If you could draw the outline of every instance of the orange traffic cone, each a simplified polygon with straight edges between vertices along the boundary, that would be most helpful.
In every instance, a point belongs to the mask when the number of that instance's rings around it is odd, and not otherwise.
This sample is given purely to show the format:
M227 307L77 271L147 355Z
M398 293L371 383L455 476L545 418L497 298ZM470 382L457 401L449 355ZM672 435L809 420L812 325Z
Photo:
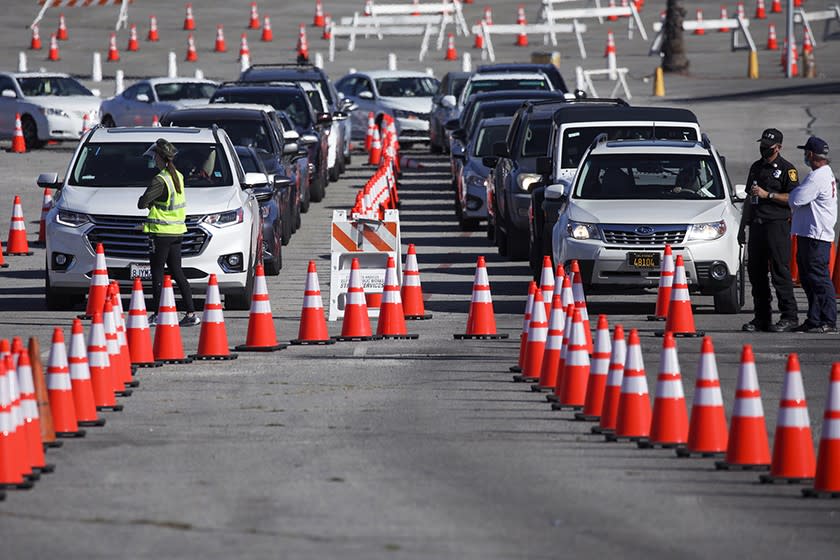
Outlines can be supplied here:
M134 52L139 51L139 43L136 24L132 24L130 27L130 31L129 40L127 45L126 50L130 52Z
M82 136L85 134L90 131L90 118L88 113L83 114L82 125L81 134Z
M325 27L325 19L321 0L316 0L315 11L313 22L313 26L318 27Z
M300 24L297 45L297 54L299 59L308 60L309 56L308 47L308 42L306 34L306 28L304 24Z
M193 35L189 33L187 40L187 51L185 61L190 62L197 62L198 58Z
M696 11L696 20L698 24L703 23L703 14L702 9L698 8ZM705 31L702 27L698 27L698 28L694 30L693 34L698 36L705 35Z
M666 244L665 246L660 265L660 275L658 287L656 306L654 315L649 315L647 320L655 320L660 321L666 319L670 302L673 284L674 274L674 261L670 244Z
M375 121L375 116L373 112L368 112L368 121L367 130L365 138L364 145L365 151L370 152L372 146L374 131L377 127Z
M702 342L700 358L697 369L694 396L689 427L688 438L686 447L677 448L676 453L678 457L687 457L696 454L706 457L721 455L726 451L728 440L727 425L714 350L711 337L705 336Z
M772 0L771 7L771 12L774 13L781 13L782 11L782 7L781 0Z
M155 15L150 15L149 22L149 30L147 36L147 41L154 42L159 41L159 34L156 17Z
M377 326L377 334L383 338L400 339L416 339L420 336L416 334L408 334L405 322L404 312L400 295L400 288L393 257L388 257L386 273Z
M140 367L159 367L163 364L154 360L154 353L152 347L152 339L147 317L147 312L145 304L145 298L140 278L135 278L133 285L126 328L126 336L129 349L131 364Z
M432 314L425 312L422 288L416 254L415 244L409 244L405 260L405 265L403 271L403 283L401 289L401 298L406 320L424 320L432 318Z
M373 128L372 133L373 133L371 147L369 152L368 165L373 165L378 166L381 160L382 148L378 126Z
M120 348L119 336L115 319L113 305L109 297L107 298L102 311L105 337L111 372L111 379L114 392L119 396L131 396L132 391L126 388L126 382L131 382L130 364L124 361Z
M550 256L544 256L540 280L540 288L542 291L543 299L546 309L546 315L550 314L552 300L555 288L555 278Z
M340 341L363 341L380 339L381 337L372 334L365 295L362 283L360 265L358 259L354 258L352 262L345 302L341 335L335 338Z
M294 345L321 344L335 344L335 339L330 338L326 322L315 262L309 260L299 331L297 339L290 341Z
M766 13L766 9L764 0L757 0L756 9L754 19L766 19L767 15Z
M485 6L483 14L483 19L487 25L491 25L493 24L492 17L492 10L490 6Z
M552 298L552 304L549 321L546 344L538 383L532 386L532 390L539 392L546 390L552 391L556 389L559 369L559 363L561 356L566 318L561 296L555 292Z
M107 56L106 60L109 62L115 62L120 61L120 55L116 43L116 33L111 33L109 37L109 44Z
M788 357L775 433L771 466L769 475L760 475L759 479L762 483L781 481L792 483L811 482L814 477L816 466L811 428L798 356L796 353L790 353Z
M155 333L153 343L153 351L155 360L163 363L174 364L191 363L192 359L185 356L172 283L170 275L164 275L156 321ZM107 330L107 316L105 318ZM258 279L255 278L255 286Z
M450 33L448 36L448 40L447 47L445 55L444 60L449 61L453 61L458 60L457 52L455 46L454 35Z
M478 30L476 31L475 36L473 48L478 49L483 49L485 45L484 35L481 25L482 20L478 20L477 25Z
M651 413L647 381L638 333L637 329L632 329L629 334L625 366L623 374L621 390L618 406L614 433L605 433L606 441L617 441L623 439L634 441L649 437L651 420Z
M518 34L515 42L515 46L524 47L528 47L528 37L526 32L524 28L520 28L520 30ZM523 26L527 24L524 11L524 7L520 6L519 9L519 15L517 19L517 25Z
M325 24L323 28L322 39L324 40L328 40L332 38L332 28L333 24L331 14L327 13L329 14L325 14Z
M0 240L0 268L8 268L9 264L5 262L3 255L2 240Z
M676 260L674 281L666 321L665 330L656 332L656 336L663 336L665 332L670 332L677 337L695 337L704 335L703 331L697 331L695 326L682 255L677 255Z
M497 333L490 286L484 257L480 255L477 259L476 271L472 291L472 295L465 334L455 334L454 339L508 339L508 333L501 334Z
M834 265L831 269L831 277L835 290L835 295L840 295L840 257L840 253L840 248L839 246L835 254Z
M183 30L191 31L195 30L195 22L192 10L192 4L187 2L185 9L186 10L185 19L183 25Z
M285 349L288 345L278 343L272 315L271 306L262 264L257 264L255 274L249 316L248 327L245 344L236 346L237 351L251 352L249 351L271 352Z
M31 430L27 428L24 417L20 387L13 355L9 352L3 360L6 372L6 391L10 401L6 414L10 419L17 438L19 468L24 477L34 481L40 479L40 473L30 459L30 448Z
M609 369L612 346L610 336L607 315L601 314L598 318L594 348L583 411L575 414L575 420L592 421L599 421L603 407L604 398Z
M552 410L564 410L563 406L559 405L561 392L563 387L563 380L566 370L566 360L568 356L569 345L573 334L574 326L573 321L575 308L573 303L565 306L564 310L565 320L563 329L564 335L561 346L557 369L557 376L554 391L546 396L546 400L552 403Z
M75 318L72 325L69 358L69 369L72 392L77 421L79 426L105 426L105 419L98 417L95 402L82 324L80 319Z
M605 18L609 21L618 21L618 16L616 15L610 15ZM615 0L609 0L609 6L610 8L614 8L616 7Z
M514 372L521 373L523 367L531 316L534 297L537 287L536 281L531 280L529 285L523 317L523 322L522 329L520 333L520 339L518 359L517 365L509 367L509 371ZM526 379L521 375L513 375L513 382L522 382Z
M218 23L214 48L214 52L222 53L227 51L226 41L224 35L223 25Z
M840 419L840 376L840 362L835 362L832 366L827 394L814 483L814 487L802 491L804 497L840 497Z
M813 53L814 49L813 44L810 33L806 32L804 33L802 51L804 55Z
M79 429L76 415L71 382L63 333L60 328L54 328L47 372L47 384L50 407L52 412L54 428L58 437L84 437L85 431Z
M42 42L40 37L38 24L32 27L32 32L30 46L30 50L42 50Z
M5 359L0 359L0 407L4 412L0 417L0 488L10 488L27 489L32 488L32 481L26 476L32 473L31 466L26 464L27 455L25 455L27 447L23 430L19 430L15 418L16 406L12 394L16 376L14 370L8 373Z
M29 249L25 227L25 221L23 215L20 197L17 194L14 199L12 217L11 217L9 234L6 246L6 255L20 255L25 256L34 254Z
M721 20L725 20L729 19L727 14L727 10L725 6L721 6L720 14L720 18ZM728 27L729 26L723 25L717 30L720 32L728 32L732 30Z
M87 304L85 314L78 317L85 319L92 317L94 312L101 312L105 303L109 282L106 260L102 243L97 243L96 250L96 257L94 269L90 282Z
M64 14L62 12L59 17L59 23L57 31L55 35L58 40L66 41L69 37Z
M50 38L50 46L47 59L51 61L56 61L60 60L60 53L56 36L54 33Z
M40 420L33 376L28 353L25 349L21 349L17 355L17 376L20 389L21 407L25 429L29 433L27 438L29 465L43 473L54 471L55 465L46 463L41 433L42 429Z
M49 404L47 385L42 363L40 358L41 354L39 342L36 337L30 337L28 342L27 351L31 366L36 399L41 428L41 437L46 447L59 447L63 446L63 442L57 440L54 429L51 410Z
M20 114L16 112L15 119L15 128L12 140L11 151L13 153L26 153L26 145L22 130L22 126Z
M525 345L526 345L523 361L521 378L523 382L535 383L539 382L545 351L549 326L541 291L537 288L534 293Z
M771 460L760 390L751 345L745 344L742 349L741 362L736 389L736 397L731 420L728 444L724 460L714 463L719 470L765 470L769 469Z
M97 410L106 410L121 411L124 406L116 404L114 387L116 386L108 352L108 346L102 312L97 312L93 315L87 350L88 363L95 403Z
M593 350L593 344L591 334L591 330L581 274L578 261L573 259L570 266L572 280L572 292L574 299L575 308L580 312L582 320L587 348L587 350L590 354Z
M216 274L211 274L206 291L206 296L201 323L201 330L199 338L197 353L190 356L196 360L235 360L239 355L229 352L228 341Z
M617 50L615 42L614 35L612 29L608 29L607 40L604 53L604 58L615 57L617 54Z
M586 400L587 388L591 367L588 349L584 332L584 324L579 309L575 308L573 314L571 330L564 363L564 369L558 402L552 404L552 409L563 409L582 410Z
M672 334L668 332L664 336L662 348L649 439L639 442L639 447L643 448L658 447L668 448L683 447L687 441L689 424L675 340Z
M273 42L273 32L272 30L269 16L265 15L263 21L263 26L261 34L261 42Z
M259 16L256 2L252 2L250 5L250 14L248 28L251 29L260 29Z

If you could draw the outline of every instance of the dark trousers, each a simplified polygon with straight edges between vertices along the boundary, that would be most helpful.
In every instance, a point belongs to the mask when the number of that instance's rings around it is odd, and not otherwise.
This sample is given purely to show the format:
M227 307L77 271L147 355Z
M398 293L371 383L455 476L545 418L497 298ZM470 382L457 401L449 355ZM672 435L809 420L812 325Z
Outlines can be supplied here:
M835 289L831 280L829 271L830 251L831 243L806 237L797 236L797 264L799 269L800 281L808 299L808 309L806 323L812 326L828 325L836 328L836 306Z
M767 324L772 323L772 297L768 280L768 268L777 299L781 318L798 322L796 303L790 269L791 245L789 222L783 220L760 223L751 222L748 243L748 273L752 289L756 322Z
M151 235L153 249L150 260L153 287L152 310L157 313L159 305L164 273L164 265L168 269L168 273L176 283L180 292L186 312L191 313L195 311L189 284L184 275L181 265L182 236Z

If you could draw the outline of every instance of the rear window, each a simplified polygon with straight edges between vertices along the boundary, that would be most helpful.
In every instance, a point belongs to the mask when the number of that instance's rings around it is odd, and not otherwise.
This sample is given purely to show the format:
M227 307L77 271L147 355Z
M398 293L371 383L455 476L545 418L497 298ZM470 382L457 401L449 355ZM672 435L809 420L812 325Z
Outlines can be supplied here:
M157 96L160 101L195 100L202 99L208 99L212 96L216 89L215 84L205 83L162 83L154 86Z
M521 156L526 157L537 157L546 156L548 151L548 146L551 128L551 120L531 120L528 124L522 144Z
M475 80L469 83L466 87L466 96L472 95L478 93L505 90L552 90L546 79L540 78L516 79L501 79L487 79Z
M309 128L313 125L308 104L302 92L280 92L259 90L251 91L228 91L218 92L210 102L215 103L249 103L269 105L280 111L284 111L298 127L305 129Z
M68 181L70 185L86 187L130 188L145 188L150 185L153 177L159 172L151 159L143 155L150 146L150 143L89 143L85 145L74 164ZM175 161L175 167L184 175L186 188L229 186L233 184L231 170L221 145L205 143L173 143L178 151Z
M380 78L375 80L377 90L382 97L430 97L434 95L438 85L438 81L430 77L390 77L388 78Z
M561 169L577 168L583 155L591 144L595 137L605 132L610 140L625 139L647 140L652 139L662 140L695 141L700 139L695 128L688 126L656 126L654 134L654 126L622 126L569 126L563 132L562 144Z
M251 120L199 119L187 116L177 117L170 119L171 124L175 126L203 128L209 128L216 124L227 133L234 145L251 147L268 152L273 151L270 139L270 132L263 121Z

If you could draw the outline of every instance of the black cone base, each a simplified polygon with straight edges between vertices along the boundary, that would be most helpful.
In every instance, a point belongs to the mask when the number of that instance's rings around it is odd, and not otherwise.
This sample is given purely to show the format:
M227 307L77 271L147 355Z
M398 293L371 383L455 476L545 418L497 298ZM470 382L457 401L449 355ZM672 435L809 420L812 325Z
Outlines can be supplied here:
M672 332L673 336L677 338L686 338L701 337L705 336L705 331L697 331L693 332ZM666 331L662 330L657 330L659 331L654 331L654 335L658 337L663 337Z
M99 411L112 411L116 412L121 411L125 408L121 405L117 404L118 405L110 406L98 406L95 408Z
M155 368L162 367L164 363L157 361L153 361L155 362L149 362L133 363L132 366L135 366L139 368Z
M234 353L222 355L202 355L196 354L190 355L190 359L201 361L226 361L238 359L238 355Z
M337 343L335 339L330 338L325 340L307 340L299 339L291 340L290 343L292 345L328 345Z
M803 489L802 492L803 497L808 498L840 498L840 492L825 491L817 490L813 488L809 488L807 489Z
M499 334L457 334L453 335L456 340L491 340L508 339L510 334L505 333Z
M732 464L725 461L716 461L715 466L717 470L747 471L766 471L770 469L770 464Z
M414 340L419 338L419 334L385 334L379 335L382 339L407 340Z
M578 412L574 414L574 419L578 421L596 422L600 421L600 416L591 415L587 415L582 412Z
M376 335L372 335L370 336L337 336L333 338L338 341L348 341L352 342L357 341L366 341L381 340L383 337Z
M518 365L514 365L516 366L510 366L509 371L513 373L521 373L522 370L520 366Z
M654 315L648 315L647 318L648 321L665 321L667 317L662 317Z
M63 442L61 441L53 441L51 442L44 442L43 445L45 449L52 448L59 448L63 446Z
M62 438L80 438L85 437L87 431L83 430L79 430L74 432L56 432L56 436Z
M406 320L428 320L433 318L433 314L429 313L427 313L423 315L405 315L404 318Z
M278 344L270 346L258 346L238 345L233 349L239 352L270 352L279 351L285 349L289 345L283 344Z
M559 411L564 410L568 410L579 411L583 409L583 406L563 404L558 402L553 402L550 409Z
M79 426L88 427L100 427L106 425L106 419L102 418L97 418L96 420L92 420L80 421L77 422Z
M812 477L806 478L788 477L784 477L769 475L759 475L759 481L763 484L783 483L792 484L813 484L814 478Z
M680 458L699 457L706 458L723 457L725 454L724 450L720 452L702 451L693 451L685 447L680 447L675 450L676 456Z

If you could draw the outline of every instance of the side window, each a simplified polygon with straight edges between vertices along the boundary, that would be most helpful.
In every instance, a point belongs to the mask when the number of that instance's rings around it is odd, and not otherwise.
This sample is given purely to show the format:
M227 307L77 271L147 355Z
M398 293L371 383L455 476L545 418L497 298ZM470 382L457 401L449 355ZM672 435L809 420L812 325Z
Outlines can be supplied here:
M357 78L352 77L345 80L340 81L337 85L337 90L346 95L353 95Z
M367 91L373 93L372 83L366 78L357 78L357 81L355 89L355 96L362 92Z
M154 97L153 92L151 87L145 84L141 84L143 85L138 85L138 88L136 94L138 96L142 94L146 94L150 101L154 101Z
M13 81L10 77L0 76L0 92L8 89L14 91L16 94L17 92Z
M518 110L513 119L506 135L505 142L509 150L513 153L512 150L515 145L522 120L521 114Z
M132 100L136 98L139 89L139 85L133 85L125 90L122 94L123 98Z
M244 172L240 161L236 153L235 149L227 135L224 135L225 147L225 151L227 152L227 156L232 164L232 167L236 174L238 182L239 182L241 187L244 182Z

